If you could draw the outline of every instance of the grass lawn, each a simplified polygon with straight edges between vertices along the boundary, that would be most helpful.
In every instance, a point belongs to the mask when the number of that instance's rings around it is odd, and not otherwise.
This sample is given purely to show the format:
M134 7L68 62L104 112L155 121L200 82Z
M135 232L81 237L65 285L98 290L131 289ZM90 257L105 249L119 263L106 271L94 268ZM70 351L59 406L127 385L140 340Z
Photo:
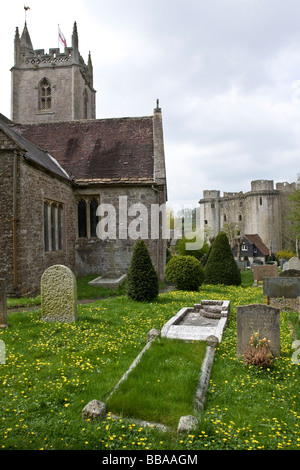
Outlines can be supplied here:
M125 295L106 297L91 304L78 305L78 322L71 324L41 322L39 310L9 314L10 328L0 332L0 338L6 345L6 362L0 366L0 449L93 450L124 449L178 450L219 449L300 449L300 404L299 365L292 363L292 337L290 333L290 322L297 323L298 313L281 312L281 356L270 370L261 370L254 367L245 367L236 356L236 306L251 303L262 302L262 288L253 288L247 272L242 287L202 286L198 292L185 292L175 291L159 295L156 301L148 304L131 301ZM177 416L171 409L154 410L154 421L169 420L174 431L162 433L153 428L144 428L125 418L113 419L110 414L104 422L86 422L81 419L82 408L92 399L104 401L146 343L147 332L153 328L160 329L180 308L198 303L202 299L222 299L231 301L231 315L221 343L216 352L209 386L199 428L193 435L178 436L176 432ZM164 378L164 370L172 361L179 374L169 386L170 401L184 403L178 383L187 382L194 386L201 352L168 350L166 356L162 351L170 345L157 342L157 353L165 362L155 359L155 363L144 367L150 374L140 381L141 393L147 396L147 386ZM188 389L184 406L184 415L191 409L191 395ZM157 402L163 401L159 390ZM155 400L148 406L155 408ZM184 370L191 374L184 376Z

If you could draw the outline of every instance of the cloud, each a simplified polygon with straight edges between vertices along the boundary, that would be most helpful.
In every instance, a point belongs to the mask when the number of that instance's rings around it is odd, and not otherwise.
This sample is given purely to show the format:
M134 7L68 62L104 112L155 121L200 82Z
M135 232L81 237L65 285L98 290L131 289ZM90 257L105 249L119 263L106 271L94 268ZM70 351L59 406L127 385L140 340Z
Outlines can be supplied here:
M34 47L48 49L57 45L57 24L59 23L70 44L73 22L77 20L80 51L85 60L91 50L94 69L94 84L97 91L97 114L99 118L150 115L159 97L163 115L169 201L193 201L196 205L204 189L218 189L222 191L248 191L252 179L272 179L276 181L294 181L299 173L300 127L300 31L299 27L300 5L299 0L211 0L207 2L196 0L97 0L53 1L51 9L47 10L47 23L44 22L44 6L39 0L31 0L28 15L28 25ZM0 100L3 114L9 114L10 69L13 59L13 38L16 25L22 30L24 19L23 1L16 0L7 5L0 30L1 44L7 44L2 61Z

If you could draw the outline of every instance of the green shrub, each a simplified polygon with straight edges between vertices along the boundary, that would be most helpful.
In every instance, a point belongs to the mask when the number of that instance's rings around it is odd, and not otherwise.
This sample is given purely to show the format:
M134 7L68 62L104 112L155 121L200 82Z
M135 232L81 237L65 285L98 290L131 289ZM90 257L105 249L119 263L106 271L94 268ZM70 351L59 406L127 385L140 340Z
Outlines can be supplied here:
M187 250L186 248L186 244L189 243L195 243L196 239L196 237L193 239L189 239L185 237L183 237L177 241L176 248L176 252L181 256L193 256L197 258L200 262L204 256L208 257L209 247L208 243L204 243L201 248L202 249L192 250Z
M131 262L127 277L127 296L133 300L142 301L150 301L158 297L159 287L157 274L153 266L148 250L144 241L142 240L138 240L135 245Z
M199 260L192 256L174 256L168 263L165 271L165 275L167 282L174 283L177 289L182 290L193 291L197 291L199 287L204 281L204 271L201 264Z
M295 252L291 250L280 250L282 251L278 251L277 250L276 255L277 260L279 263L281 258L288 260L293 257L295 257L297 256Z
M216 284L231 285L241 285L241 274L232 253L227 235L223 232L220 232L217 236L212 245L210 254L205 267L205 282L208 284L218 285Z

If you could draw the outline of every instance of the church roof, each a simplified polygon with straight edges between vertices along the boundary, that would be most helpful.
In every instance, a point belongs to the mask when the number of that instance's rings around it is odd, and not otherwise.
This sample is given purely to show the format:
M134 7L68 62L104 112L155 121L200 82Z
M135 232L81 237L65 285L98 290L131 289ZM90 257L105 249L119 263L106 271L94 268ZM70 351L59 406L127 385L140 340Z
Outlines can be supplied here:
M5 124L4 120L0 118L0 131L4 132L4 134L16 144L19 148L25 152L24 155L25 159L40 166L54 174L65 179L69 179L68 175L65 171L53 157L48 152L44 151L37 146L28 141L25 137L16 132L11 126Z
M149 117L127 118L118 118L49 123L41 124L15 125L14 129L22 136L54 156L59 163L76 181L84 183L94 182L153 182L154 176L154 152L153 129L153 116Z

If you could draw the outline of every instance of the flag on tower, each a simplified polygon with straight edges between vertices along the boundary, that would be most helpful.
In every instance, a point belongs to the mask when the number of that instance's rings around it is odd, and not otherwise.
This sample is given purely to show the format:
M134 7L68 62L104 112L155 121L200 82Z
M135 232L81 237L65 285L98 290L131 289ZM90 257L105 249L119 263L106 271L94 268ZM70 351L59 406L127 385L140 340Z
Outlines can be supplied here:
M59 41L65 46L63 47L67 47L67 42L61 30L59 24L58 27L58 31Z

